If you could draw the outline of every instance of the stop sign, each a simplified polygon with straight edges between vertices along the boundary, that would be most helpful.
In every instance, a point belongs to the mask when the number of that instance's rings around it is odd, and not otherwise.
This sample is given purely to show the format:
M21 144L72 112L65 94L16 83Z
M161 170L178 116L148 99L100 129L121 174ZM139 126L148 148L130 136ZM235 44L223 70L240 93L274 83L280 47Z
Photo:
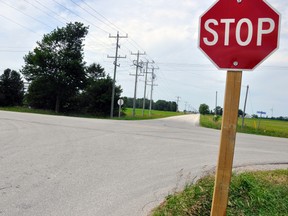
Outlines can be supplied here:
M263 0L219 0L206 12L200 17L200 24L199 45L200 49L204 52L217 67L221 69L238 70L252 70L278 48L278 42L280 19L280 15L270 6Z

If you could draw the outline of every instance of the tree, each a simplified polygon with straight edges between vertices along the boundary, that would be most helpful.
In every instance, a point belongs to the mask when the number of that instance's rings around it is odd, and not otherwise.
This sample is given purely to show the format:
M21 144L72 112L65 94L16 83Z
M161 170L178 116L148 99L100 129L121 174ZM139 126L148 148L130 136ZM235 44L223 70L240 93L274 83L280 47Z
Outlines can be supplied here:
M177 110L177 103L175 102L168 101L162 100L158 100L154 105L154 109L157 110L168 111L172 111L176 112Z
M216 107L216 113L214 108L214 111L215 115L219 115L222 116L223 112L223 108L222 108L219 106Z
M79 96L80 102L78 106L82 108L82 112L83 112L105 116L110 114L111 102L112 87L113 81L111 77L105 74L104 68L103 68L98 64L92 64L86 68L87 76L88 76L86 85L83 91ZM120 86L116 86L115 89L114 105L115 115L117 111L117 101L120 97L122 90Z
M14 106L21 105L23 100L24 92L24 83L21 77L20 73L17 72L8 68L4 72L0 77L0 106Z
M206 104L200 104L199 109L199 113L203 115L208 114L209 114L210 111L208 110L210 110L208 105Z
M176 102L173 102L169 101L168 104L169 102L170 111L172 111L176 112L178 110L178 106Z
M93 63L87 67L86 68L86 73L88 77L88 79L93 80L99 80L100 78L104 78L106 76L104 68L102 68L100 64Z
M167 111L166 102L165 100L160 100L156 101L156 102L154 106L154 109L157 110Z
M170 111L175 112L177 111L177 103L172 101L159 100L155 102L152 99L152 105L154 110ZM127 107L132 108L133 106L133 98L124 97L124 106ZM137 99L136 100L136 108L138 108L142 109L143 107L143 98L139 98ZM150 107L150 101L151 100L147 99L145 101L145 109L149 109Z
M133 98L124 97L123 100L124 98L124 107L127 107L132 108L133 106Z
M240 109L238 109L238 116L242 117L243 115L244 114L245 116L244 112Z
M56 100L55 96L57 93L57 88L54 82L48 77L46 77L42 76L44 77L39 77L33 80L33 81L29 86L29 90L28 88L29 93L25 96L27 104L32 107L34 108L41 109L46 109L51 110L55 109L55 104Z
M67 106L67 102L78 93L78 91L84 88L86 79L85 72L85 62L83 62L83 41L88 32L88 27L86 27L81 23L76 22L74 23L70 23L65 27L59 28L44 36L41 42L37 42L37 46L34 50L24 57L25 65L22 69L22 72L27 80L32 81L32 83L28 90L28 96L30 104L37 108L45 108L50 109L54 106L55 112L59 112L61 108ZM43 100L42 104L38 104L38 100Z

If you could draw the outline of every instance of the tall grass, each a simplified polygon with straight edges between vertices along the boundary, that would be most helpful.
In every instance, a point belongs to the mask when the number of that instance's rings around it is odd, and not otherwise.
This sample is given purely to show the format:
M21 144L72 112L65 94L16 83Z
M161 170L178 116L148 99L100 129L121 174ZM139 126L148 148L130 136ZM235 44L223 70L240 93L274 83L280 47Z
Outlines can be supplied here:
M264 171L243 173L238 175L234 174L232 177L231 181L227 211L227 216L254 216L258 215L265 216L287 216L288 210L288 170L277 170L275 171ZM208 176L201 179L195 184L186 186L182 192L167 196L166 200L158 207L153 211L151 215L156 216L182 216L186 215L195 216L209 216L211 207L214 183L214 177Z

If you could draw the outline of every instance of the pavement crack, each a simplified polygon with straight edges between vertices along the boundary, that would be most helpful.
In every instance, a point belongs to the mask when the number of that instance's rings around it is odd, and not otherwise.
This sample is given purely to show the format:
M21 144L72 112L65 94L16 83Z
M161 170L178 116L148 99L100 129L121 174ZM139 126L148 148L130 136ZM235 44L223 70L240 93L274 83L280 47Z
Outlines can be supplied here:
M12 188L12 185L4 187L2 187L0 189L0 190L4 190L10 188Z

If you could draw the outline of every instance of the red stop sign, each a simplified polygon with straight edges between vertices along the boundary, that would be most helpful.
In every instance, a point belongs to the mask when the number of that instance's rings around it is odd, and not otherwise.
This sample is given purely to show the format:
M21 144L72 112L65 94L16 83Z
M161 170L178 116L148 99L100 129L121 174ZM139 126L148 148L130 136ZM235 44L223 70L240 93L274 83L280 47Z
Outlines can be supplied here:
M251 70L259 64L278 48L278 43L280 16L276 11L263 0L219 0L205 13L200 18L200 24L199 47L210 59L219 69L242 70Z

